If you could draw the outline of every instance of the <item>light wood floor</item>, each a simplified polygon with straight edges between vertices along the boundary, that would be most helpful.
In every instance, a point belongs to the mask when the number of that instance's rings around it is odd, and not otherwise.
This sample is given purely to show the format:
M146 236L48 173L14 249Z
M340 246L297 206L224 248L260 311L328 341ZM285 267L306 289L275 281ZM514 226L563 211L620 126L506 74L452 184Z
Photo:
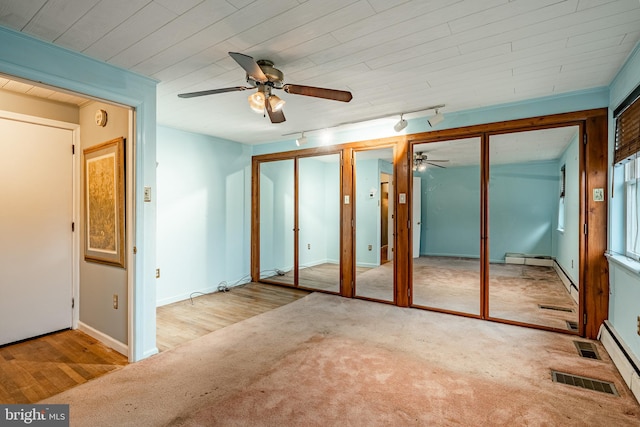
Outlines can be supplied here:
M11 404L21 404L34 403L122 367L127 364L127 358L80 331L76 330L66 330L15 344L0 347L0 403Z
M0 404L24 404L36 402L123 367L127 364L127 358L78 330L67 330L17 343L0 347ZM211 294L194 298L194 305L188 300L161 307L157 309L158 339L158 348L162 351L229 325L292 302L307 295L307 291L263 284L252 283L233 288L228 292Z
M229 292L219 292L195 297L191 300L185 300L156 308L157 327L157 346L160 351L165 351L176 346L232 324L287 304L308 295L308 291L266 284L248 283L248 284L231 288Z

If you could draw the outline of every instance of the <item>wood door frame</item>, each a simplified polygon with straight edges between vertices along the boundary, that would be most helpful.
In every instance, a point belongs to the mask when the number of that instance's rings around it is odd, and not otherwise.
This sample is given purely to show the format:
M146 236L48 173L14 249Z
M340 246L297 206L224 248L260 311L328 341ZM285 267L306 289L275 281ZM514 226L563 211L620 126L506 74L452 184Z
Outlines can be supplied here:
M581 205L579 223L585 225L589 235L581 234L579 248L580 316L585 322L579 322L579 334L592 339L596 338L601 324L608 318L609 287L608 282L608 266L604 255L607 245L607 217L608 201L607 197L608 163L608 108L594 109L489 123L364 141L350 142L329 147L320 147L254 156L252 162L251 276L254 281L259 281L259 163L265 161L279 160L341 152L342 156L341 183L341 275L340 294L345 297L353 297L353 284L355 272L355 240L353 223L355 211L353 202L354 186L353 154L355 150L394 145L394 170L395 192L393 196L396 202L400 194L410 195L412 190L411 155L414 144L472 137L481 137L485 148L480 157L488 160L488 135L575 125L581 126L586 141L581 152L585 160L580 162L581 186ZM395 305L406 307L411 305L412 262L412 238L409 224L412 206L411 196L406 204L395 203L394 269ZM487 259L488 249L488 232L488 219L485 214L481 214L481 259ZM486 212L488 200L488 168L481 172L481 212ZM588 196L596 188L605 189L605 202L595 202ZM534 325L526 325L542 329L560 331L556 329ZM482 296L481 307L487 307L488 301ZM503 323L520 324L517 322L489 319ZM345 197L349 197L351 203L345 203ZM487 293L482 288L482 295Z
M600 326L608 316L609 287L608 280L608 266L604 255L607 245L607 211L608 207L607 190L608 168L608 110L604 108L596 109L565 113L477 125L409 135L407 139L411 147L416 144L478 136L482 135L481 192L481 239L482 299L483 313L488 313L488 302L486 298L486 283L488 283L488 244L489 228L487 212L488 206L488 136L492 135L570 126L579 126L584 139L581 145L579 166L580 182L580 213L579 224L583 225L588 234L579 233L579 279L580 285L579 310L579 335L596 340ZM524 324L519 322L491 318L487 320L503 323L531 326L540 329L566 333L573 332L537 325ZM588 197L596 187L605 190L605 200L597 202ZM412 277L408 280L412 283Z

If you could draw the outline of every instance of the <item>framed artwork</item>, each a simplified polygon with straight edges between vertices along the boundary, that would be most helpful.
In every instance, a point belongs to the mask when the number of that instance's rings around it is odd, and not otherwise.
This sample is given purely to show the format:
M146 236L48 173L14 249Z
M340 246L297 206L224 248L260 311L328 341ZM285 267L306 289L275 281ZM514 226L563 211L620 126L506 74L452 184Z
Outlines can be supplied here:
M88 261L117 266L125 268L125 217L124 146L125 140L121 137L83 150L84 202L84 222L85 226L84 245L84 259Z

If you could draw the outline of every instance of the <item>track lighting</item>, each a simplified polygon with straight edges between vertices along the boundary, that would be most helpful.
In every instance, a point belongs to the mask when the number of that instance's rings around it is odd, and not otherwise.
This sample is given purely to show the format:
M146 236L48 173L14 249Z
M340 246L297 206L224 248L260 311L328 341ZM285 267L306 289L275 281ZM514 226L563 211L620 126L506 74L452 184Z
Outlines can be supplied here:
M436 114L434 116L429 119L428 118L428 122L431 127L435 127L438 124L444 120L444 115L439 112L439 108L435 110Z
M304 134L304 131L303 131L300 138L296 139L296 145L299 146L303 145L307 143L307 138Z
M403 119L403 114L401 114L400 121L398 122L394 125L394 129L396 132L400 132L401 131L407 127L408 123L407 121Z

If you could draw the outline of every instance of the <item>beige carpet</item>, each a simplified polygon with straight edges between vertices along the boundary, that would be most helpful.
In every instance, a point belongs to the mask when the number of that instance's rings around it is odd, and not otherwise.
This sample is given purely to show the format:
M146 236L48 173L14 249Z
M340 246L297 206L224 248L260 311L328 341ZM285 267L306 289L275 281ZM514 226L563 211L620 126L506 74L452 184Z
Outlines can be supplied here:
M173 425L196 426L378 426L425 425L522 426L640 426L640 407L626 387L600 344L597 348L605 360L584 359L578 356L571 336L443 314L316 293L290 304L215 332L48 399L46 403L70 403L72 426L158 426ZM613 382L620 393L619 397L551 382L551 369Z

